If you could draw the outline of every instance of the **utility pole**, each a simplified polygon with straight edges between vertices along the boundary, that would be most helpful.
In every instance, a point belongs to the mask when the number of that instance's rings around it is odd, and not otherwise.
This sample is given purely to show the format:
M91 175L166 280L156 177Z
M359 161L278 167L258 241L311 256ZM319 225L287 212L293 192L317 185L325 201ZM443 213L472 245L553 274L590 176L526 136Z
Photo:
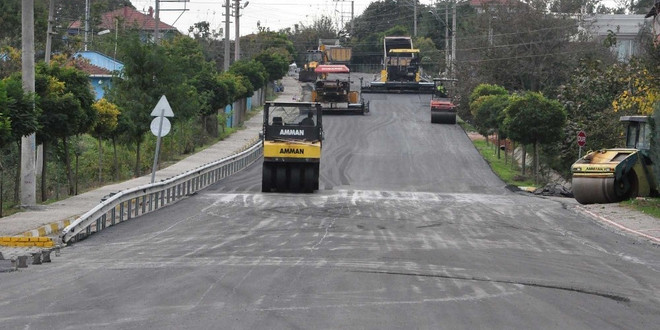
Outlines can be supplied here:
M225 0L225 25L224 38L225 36L224 45L224 71L228 71L230 63L230 8L231 10L230 4L230 0Z
M454 78L455 73L456 51L456 7L457 5L455 0L453 1L452 20L452 45L451 66L451 77Z
M354 28L354 1L351 1L351 36L353 36Z
M445 0L445 19L444 23L445 27L445 73L447 74L449 70L450 66L449 40L449 13L448 2L449 1Z
M89 16L90 6L89 1L91 0L86 0L85 3L85 24L84 43L84 51L87 51L88 43L89 23Z
M22 82L23 88L26 93L35 93L35 67L34 22L34 0L22 0ZM20 176L21 180L20 193L20 200L21 206L28 207L36 205L36 178L35 163L36 133L21 138L21 167ZM35 103L32 103L33 108Z
M239 29L240 27L239 22L240 12L239 14L240 8L240 0L235 0L235 61L238 61L240 57L240 33Z
M416 38L417 36L417 0L413 0L414 14L414 33L413 33Z
M55 6L55 0L50 0L49 7L48 21L47 34L45 54L45 61L47 64L50 62L52 43L52 35L54 34L53 30Z
M155 21L154 36L154 40L155 44L158 44L159 42L159 20L160 4L160 0L155 0Z

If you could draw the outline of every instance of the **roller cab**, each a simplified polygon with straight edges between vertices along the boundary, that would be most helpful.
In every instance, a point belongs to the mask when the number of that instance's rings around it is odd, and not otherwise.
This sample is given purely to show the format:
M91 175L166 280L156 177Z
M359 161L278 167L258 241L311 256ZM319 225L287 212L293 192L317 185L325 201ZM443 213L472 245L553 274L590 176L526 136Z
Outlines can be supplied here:
M263 164L262 187L262 192L301 192L310 193L319 188L319 169L323 136L322 121L322 111L319 103L309 102L299 102L285 103L267 102L264 107L264 120L262 137L264 160Z
M657 196L656 181L652 171L652 163L649 155L651 130L650 125L650 118L645 116L623 116L620 120L627 124L626 137L626 148L613 148L589 152L573 164L571 169L572 175L572 186L575 199L581 204L602 203L613 203L640 196Z

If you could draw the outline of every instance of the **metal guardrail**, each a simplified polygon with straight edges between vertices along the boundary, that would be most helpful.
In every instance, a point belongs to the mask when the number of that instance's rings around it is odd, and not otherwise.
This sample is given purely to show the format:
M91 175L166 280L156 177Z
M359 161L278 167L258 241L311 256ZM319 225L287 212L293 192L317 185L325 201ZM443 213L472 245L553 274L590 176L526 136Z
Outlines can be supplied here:
M262 144L260 140L244 151L200 167L174 177L159 182L125 190L111 196L89 211L78 218L63 230L60 236L61 243L74 243L117 223L125 221L156 210L162 207L176 202L208 186L241 170L250 165L260 158L263 152Z

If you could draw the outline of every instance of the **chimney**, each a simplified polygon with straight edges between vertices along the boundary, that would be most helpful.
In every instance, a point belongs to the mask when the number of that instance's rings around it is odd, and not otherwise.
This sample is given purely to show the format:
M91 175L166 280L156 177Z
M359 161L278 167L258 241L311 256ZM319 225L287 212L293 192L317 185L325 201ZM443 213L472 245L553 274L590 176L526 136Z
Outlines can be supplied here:
M152 6L150 6L148 10L148 13L150 17L153 17L154 10Z

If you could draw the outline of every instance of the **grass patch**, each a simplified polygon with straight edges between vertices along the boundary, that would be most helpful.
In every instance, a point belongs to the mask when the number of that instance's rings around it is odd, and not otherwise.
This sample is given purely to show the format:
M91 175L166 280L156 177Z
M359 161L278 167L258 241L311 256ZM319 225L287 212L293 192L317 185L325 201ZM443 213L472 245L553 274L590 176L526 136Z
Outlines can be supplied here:
M486 140L472 140L473 143L484 159L488 162L495 174L508 184L518 186L531 186L538 187L534 183L533 177L521 177L520 173L521 169L518 165L512 165L512 160L510 155L506 164L504 154L499 160L497 157L496 150L492 143L486 146Z
M650 198L641 198L624 201L619 204L623 206L643 213L660 219L660 198Z

